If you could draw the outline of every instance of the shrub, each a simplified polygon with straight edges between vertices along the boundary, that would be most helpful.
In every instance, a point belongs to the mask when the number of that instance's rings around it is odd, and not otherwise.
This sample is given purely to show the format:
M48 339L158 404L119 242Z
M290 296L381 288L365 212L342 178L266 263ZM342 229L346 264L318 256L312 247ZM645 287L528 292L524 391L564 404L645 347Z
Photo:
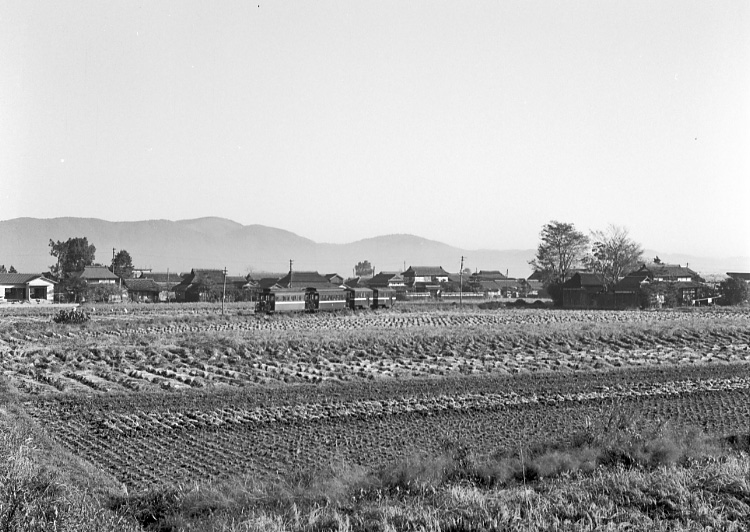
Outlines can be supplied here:
M58 312L53 318L54 323L71 324L80 324L90 320L90 315L83 310L75 309L66 310L64 309Z

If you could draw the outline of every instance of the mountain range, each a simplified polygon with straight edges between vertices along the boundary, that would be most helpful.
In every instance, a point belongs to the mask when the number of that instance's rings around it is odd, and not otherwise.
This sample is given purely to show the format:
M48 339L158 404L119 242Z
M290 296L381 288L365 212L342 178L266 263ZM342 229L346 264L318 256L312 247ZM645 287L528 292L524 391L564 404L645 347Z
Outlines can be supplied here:
M49 253L49 241L64 241L72 237L85 237L96 246L96 262L109 265L113 251L126 250L131 255L134 266L159 271L186 272L193 268L227 268L230 275L265 272L283 273L289 270L291 259L295 270L315 270L321 273L339 273L345 277L353 275L354 264L368 259L377 271L402 271L412 265L438 265L450 272L458 272L462 255L466 257L464 266L472 269L499 270L513 277L527 277L531 272L528 262L534 255L536 249L508 250L467 250L408 234L385 235L344 244L318 243L285 230L261 225L243 225L228 219L213 217L174 221L160 220L114 222L90 218L63 217L50 219L17 218L0 222L0 263L9 268L12 264L19 272L39 272L48 270L54 259ZM665 262L685 264L703 274L718 274L730 271L750 271L750 257L719 258L669 254L646 249L645 257L652 258L657 255Z

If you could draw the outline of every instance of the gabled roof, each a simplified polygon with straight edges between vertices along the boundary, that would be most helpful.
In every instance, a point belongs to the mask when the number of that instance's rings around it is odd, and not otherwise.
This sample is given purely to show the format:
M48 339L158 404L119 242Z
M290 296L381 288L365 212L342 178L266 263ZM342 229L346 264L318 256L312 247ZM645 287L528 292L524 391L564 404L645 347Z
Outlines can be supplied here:
M279 279L275 277L268 277L266 278L262 278L257 281L259 287L264 289L266 288L270 288L277 285L277 283Z
M56 283L56 281L47 278L40 274L18 273L0 273L0 284L25 284L34 280L38 278L41 278L52 283Z
M337 277L343 280L344 279L343 276L340 275L336 273L329 273L324 275L324 276L330 283L336 277Z
M700 275L691 269L677 264L652 263L648 264L644 264L637 270L628 275L644 274L651 278L661 278L666 280L690 277L692 281L704 282Z
M325 277L316 272L292 271L277 281L277 284L282 287L303 288L309 287L316 288L330 288L331 284Z
M357 276L355 277L346 279L344 282L344 285L351 288L355 288L366 287L366 285L363 280L361 276Z
M403 282L403 276L396 272L381 272L367 280L367 284L371 286L387 286L391 282Z
M727 272L727 276L735 278L740 279L747 281L750 281L750 273L748 272Z
M486 281L482 280L477 282L476 284L482 291L493 292L499 291L501 288L501 286L493 281Z
M507 279L506 275L497 270L481 270L473 274L473 276L482 280L498 280Z
M85 280L119 280L120 278L104 266L85 266L83 271L74 273L74 276Z
M543 272L538 270L535 270L527 279L527 280L532 281L542 281L544 280L543 276Z
M593 288L604 287L605 283L603 277L599 274L587 272L577 272L567 281L562 285L566 288Z
M401 275L408 276L420 277L431 276L438 276L445 277L450 274L440 266L411 266Z
M516 288L522 285L521 280L513 279L503 279L499 280L492 281L498 286L504 288Z
M123 283L128 290L139 292L161 292L161 287L152 279L136 278L138 279L124 279Z
M151 279L157 282L164 282L177 283L181 281L182 277L178 273L174 272L145 272L138 278L143 279Z

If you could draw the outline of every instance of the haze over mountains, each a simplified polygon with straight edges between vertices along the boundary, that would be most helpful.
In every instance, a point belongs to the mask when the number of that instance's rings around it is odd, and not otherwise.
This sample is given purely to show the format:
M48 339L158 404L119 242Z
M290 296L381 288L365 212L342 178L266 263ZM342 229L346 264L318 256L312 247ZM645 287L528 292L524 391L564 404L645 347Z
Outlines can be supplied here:
M89 243L96 245L96 262L110 264L112 249L129 251L136 267L151 268L155 271L185 272L193 268L227 268L231 275L243 275L254 272L286 272L291 258L296 270L316 270L322 273L337 272L345 277L352 275L354 265L361 260L369 260L376 270L402 270L410 265L439 265L451 272L458 272L462 255L466 257L465 267L506 271L513 277L528 276L531 272L528 262L534 255L537 242L530 242L527 250L465 250L409 234L386 235L343 244L318 243L285 230L255 224L246 226L224 218L212 217L178 221L154 220L131 222L111 222L99 219L67 217L52 219L18 218L0 222L0 264L12 265L20 272L38 272L47 270L54 260L49 254L49 239L65 241L72 237L87 237ZM651 258L657 255L666 262L689 263L690 267L703 274L715 274L730 271L750 271L750 257L702 257L647 250L645 257Z

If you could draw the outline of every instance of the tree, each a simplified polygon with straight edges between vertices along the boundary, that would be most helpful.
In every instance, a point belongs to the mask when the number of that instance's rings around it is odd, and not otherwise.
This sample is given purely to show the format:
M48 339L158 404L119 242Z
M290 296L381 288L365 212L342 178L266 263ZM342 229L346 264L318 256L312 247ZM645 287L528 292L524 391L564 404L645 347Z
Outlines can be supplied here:
M5 265L0 265L0 273L8 273L6 268Z
M8 269L8 273L18 273L16 269L15 269L13 265L11 265L9 271Z
M587 236L576 230L573 224L563 223L556 221L552 221L543 226L540 236L541 240L534 259L528 262L534 270L541 272L545 287L555 284L562 284L569 278L571 270L581 263L586 251L589 240Z
M373 276L374 272L370 262L367 260L365 260L360 262L355 265L355 276Z
M642 260L643 250L641 246L630 238L627 228L611 225L604 231L592 231L591 238L594 242L590 254L585 258L584 262L587 268L603 277L606 288L611 288L623 277L629 272L634 270Z
M120 250L113 259L111 269L115 275L117 275L122 278L130 278L132 274L133 268L132 260L130 254L125 250Z
M69 278L72 273L82 271L84 267L93 264L95 257L96 248L93 244L89 245L86 237L70 238L64 242L59 241L55 242L50 239L49 243L50 249L50 255L57 258L57 263L50 266L50 271L64 282Z
M730 277L720 282L720 291L722 296L719 300L720 304L725 305L737 305L742 303L750 298L750 289L748 286L747 282L740 278Z

